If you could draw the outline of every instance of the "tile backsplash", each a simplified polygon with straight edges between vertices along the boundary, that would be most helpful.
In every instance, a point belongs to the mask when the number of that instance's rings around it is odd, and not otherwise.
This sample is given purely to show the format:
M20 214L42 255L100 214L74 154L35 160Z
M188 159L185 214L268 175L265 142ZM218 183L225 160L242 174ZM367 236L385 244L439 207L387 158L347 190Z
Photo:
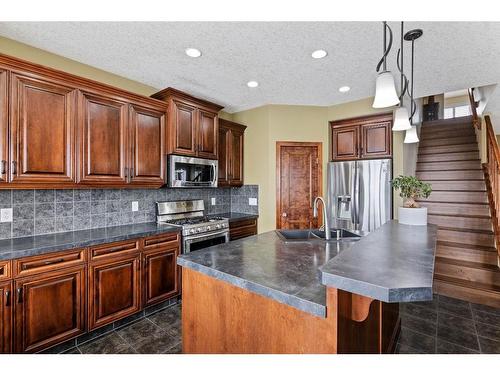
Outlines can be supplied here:
M201 199L205 200L205 207L208 214L224 213L228 211L254 214L258 214L258 206L249 206L249 198L258 198L258 185L246 185L240 188L181 189L163 188L154 190L148 189L86 189L64 190L0 190L0 208L13 208L13 222L0 223L0 238L2 239L60 232L155 221L155 201ZM132 205L134 201L138 201L138 211L132 211ZM215 198L215 205L211 205L211 198Z

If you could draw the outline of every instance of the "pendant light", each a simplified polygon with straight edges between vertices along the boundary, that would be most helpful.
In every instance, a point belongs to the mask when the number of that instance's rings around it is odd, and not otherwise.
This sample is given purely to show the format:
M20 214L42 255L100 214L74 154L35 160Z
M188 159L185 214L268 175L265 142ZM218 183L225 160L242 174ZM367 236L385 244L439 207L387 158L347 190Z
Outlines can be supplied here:
M419 142L419 140L416 129L416 126L413 125L413 118L416 112L416 104L414 98L414 44L415 40L422 36L423 32L421 29L415 29L407 32L404 36L404 40L411 41L412 45L411 50L412 50L411 61L411 79L410 102L411 113L410 117L411 129L407 130L405 136L404 143L415 143Z
M399 99L400 101L400 106L394 112L394 118L392 130L395 131L405 131L411 129L411 125L409 119L409 115L408 111L404 106L404 96L407 90L408 86L408 80L404 72L403 38L404 28L404 24L405 23L401 22L401 27L400 48L398 51L397 61L397 65L400 72L400 82L401 86Z
M384 108L394 106L400 103L399 98L396 92L394 78L391 72L387 70L386 58L392 46L392 30L387 24L387 22L383 22L384 34L383 40L384 44L384 53L381 59L377 65L376 71L379 72L381 65L383 69L379 74L376 80L376 88L374 101L372 105L373 108ZM387 30L389 33L389 42L387 45Z

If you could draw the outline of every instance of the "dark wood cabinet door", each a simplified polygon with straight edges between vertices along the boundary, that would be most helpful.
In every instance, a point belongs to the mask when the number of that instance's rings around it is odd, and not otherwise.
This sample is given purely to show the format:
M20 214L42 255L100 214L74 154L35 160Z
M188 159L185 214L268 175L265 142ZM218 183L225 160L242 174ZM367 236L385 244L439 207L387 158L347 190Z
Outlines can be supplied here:
M14 339L16 351L20 353L29 352L35 352L64 341L85 332L85 304L86 298L85 275L85 267L80 267L76 269L69 269L15 281L15 335Z
M230 182L231 186L243 186L243 140L244 134L242 130L232 129L230 135L229 147L230 149Z
M165 113L133 105L131 104L129 113L130 141L131 146L130 173L130 182L141 184L152 184L160 186L164 184L165 142Z
M223 126L219 126L218 135L218 149L219 147L218 156L218 186L220 187L229 186L230 184L229 170L230 166L230 156L229 152L230 134L230 129Z
M99 327L137 312L141 310L140 299L140 253L132 257L116 259L89 265L89 329L93 329Z
M361 158L373 158L388 157L392 155L391 145L392 143L392 121L389 121L372 124L367 124L361 125Z
M355 159L359 158L359 128L358 124L353 126L349 126L336 128L333 128L332 133L332 160L348 160Z
M8 181L8 168L9 164L8 153L8 112L9 114L8 105L8 73L6 70L0 69L0 185Z
M10 133L11 151L11 181L19 183L56 182L74 182L74 135L75 109L75 89L46 79L37 79L13 73L11 77L11 129Z
M179 254L179 243L172 246L161 246L155 249L143 252L143 262L144 304L146 306L152 305L161 302L179 294L179 268L176 263L176 259Z
M197 131L198 135L198 145L197 149L198 149L197 155L202 158L217 159L217 155L218 151L217 147L218 127L218 114L200 109L198 112L198 127Z
M180 101L174 100L172 102L172 119L173 125L170 142L172 142L170 149L171 152L176 154L192 156L196 156L197 127L196 125L197 119L196 117L197 111L196 107Z
M7 353L11 352L12 344L12 326L13 322L12 309L13 300L12 291L12 283L9 281L0 283L0 353Z
M79 99L79 115L78 145L79 155L78 160L80 173L79 182L114 184L123 184L127 182L126 167L127 135L127 104L121 101L102 96L81 92Z

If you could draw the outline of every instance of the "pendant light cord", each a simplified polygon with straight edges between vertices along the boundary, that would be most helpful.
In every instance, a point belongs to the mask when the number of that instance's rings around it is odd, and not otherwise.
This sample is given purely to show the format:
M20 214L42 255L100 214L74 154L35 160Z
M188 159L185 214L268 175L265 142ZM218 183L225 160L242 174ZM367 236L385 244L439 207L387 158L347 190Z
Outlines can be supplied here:
M400 100L400 107L403 107L403 102L404 96L408 88L408 80L404 72L404 46L403 48L404 42L403 43L404 37L403 38L404 33L404 22L401 22L401 28L400 47L397 54L397 66L400 73L401 89L399 98Z
M378 64L377 63L376 71L379 72L381 66L383 65L383 71L386 71L386 58L392 48L393 36L391 28L386 24L388 23L384 21L383 23L384 33L384 52L382 57ZM389 33L389 41L387 45L387 42L387 30Z

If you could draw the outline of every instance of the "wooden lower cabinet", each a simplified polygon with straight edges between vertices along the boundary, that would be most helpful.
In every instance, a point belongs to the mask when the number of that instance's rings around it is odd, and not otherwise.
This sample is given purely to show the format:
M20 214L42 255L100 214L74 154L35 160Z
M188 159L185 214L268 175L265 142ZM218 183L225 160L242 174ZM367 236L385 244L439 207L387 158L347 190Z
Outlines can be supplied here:
M41 275L14 280L15 293L13 301L15 305L15 333L14 340L16 353L27 353L36 352L53 345L84 333L86 329L85 318L86 290L85 276L86 266L80 266L76 268L66 269Z
M140 252L135 255L123 258L119 257L95 264L90 263L88 276L89 288L89 330L105 325L141 310L140 295L141 290L140 265Z
M12 284L11 280L6 282L0 282L0 353L7 353L11 352L12 344L12 326L13 322L12 305Z
M257 234L257 219L251 218L253 219L248 219L237 221L230 222L229 226L230 228L230 241L235 240L251 236Z

